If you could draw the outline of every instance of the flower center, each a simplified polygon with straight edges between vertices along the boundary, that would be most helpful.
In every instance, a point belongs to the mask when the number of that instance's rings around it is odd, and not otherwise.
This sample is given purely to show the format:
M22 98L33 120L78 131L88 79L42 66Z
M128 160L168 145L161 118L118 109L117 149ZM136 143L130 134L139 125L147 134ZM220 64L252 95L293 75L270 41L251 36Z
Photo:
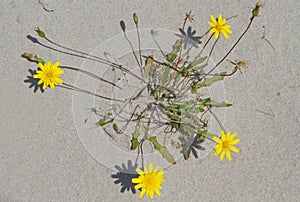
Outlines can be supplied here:
M228 148L228 143L229 142L225 141L223 143L223 148Z
M154 182L154 179L153 175L149 174L151 175L147 175L145 178L144 182L147 187L152 186Z
M52 78L53 76L52 72L48 72L47 75L48 78Z
M222 30L222 26L221 25L217 25L216 28L218 30Z

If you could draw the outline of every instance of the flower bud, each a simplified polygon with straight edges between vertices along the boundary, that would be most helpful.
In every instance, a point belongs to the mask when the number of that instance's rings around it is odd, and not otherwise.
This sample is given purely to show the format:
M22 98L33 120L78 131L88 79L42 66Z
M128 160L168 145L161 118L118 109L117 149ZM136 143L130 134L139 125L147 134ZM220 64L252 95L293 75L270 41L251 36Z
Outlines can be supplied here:
M261 7L261 3L259 2L257 2L255 7L252 11L252 17L254 17L258 16L259 12L259 8Z
M39 29L39 28L38 26L35 30L41 38L46 38L46 36L44 32L43 31Z
M138 17L136 13L133 13L133 19L135 24L138 25Z

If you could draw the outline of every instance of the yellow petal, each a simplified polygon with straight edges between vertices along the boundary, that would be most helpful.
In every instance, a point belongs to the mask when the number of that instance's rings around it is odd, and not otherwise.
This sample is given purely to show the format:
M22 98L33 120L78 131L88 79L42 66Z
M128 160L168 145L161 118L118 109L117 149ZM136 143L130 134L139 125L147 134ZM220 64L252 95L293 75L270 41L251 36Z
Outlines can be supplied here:
M217 138L219 137L213 136L212 140L220 144L222 143L221 139Z
M42 71L44 69L44 65L42 63L38 63L38 65Z
M58 67L60 63L59 61L56 61L53 66L56 67Z
M221 30L221 32L226 39L230 38L229 37L229 35L223 30ZM227 139L231 138L229 137L231 136L227 137ZM230 135L230 134L229 133L229 135Z
M161 193L159 189L154 189L154 191L159 197L161 194Z
M151 161L149 164L149 173L151 173L153 169L153 163Z
M223 21L222 18L222 13L220 13L218 19L218 24L221 24L219 23Z
M223 150L220 156L220 160L223 161L225 153L225 151Z
M50 83L50 88L53 89L54 89L54 84L52 83Z
M225 151L227 159L230 161L232 160L229 150L228 149Z
M236 132L234 133L230 136L229 141L231 141L235 138L236 134Z
M132 178L132 183L140 183L142 180L139 178Z
M139 194L139 198L142 198L146 191L145 189L142 189L141 193Z
M219 155L222 151L221 147L220 149L216 149L214 154L215 156Z
M237 139L229 142L230 145L234 145L240 142L240 139Z
M227 147L232 151L236 153L240 152L238 151L240 150L235 147L230 145Z
M217 30L216 28L212 28L211 30L210 28L210 33L212 34L218 31Z
M38 82L38 85L42 84L44 82L40 79Z
M207 21L207 22L210 26L215 27L215 24L213 22Z
M158 176L162 176L164 174L164 170L160 170L157 174Z
M135 184L134 189L136 189L137 190L145 186L143 185L145 184L140 183L136 185Z
M43 87L44 91L47 87L47 86L45 82L44 81Z
M230 131L228 131L226 137L227 141L229 139L231 134Z
M216 31L215 34L215 39L218 39L219 35L219 31Z
M226 19L224 18L223 20L218 23L223 26L225 23L226 25Z
M216 18L212 15L210 15L211 19L214 24L217 24Z
M150 198L153 199L154 197L154 191L152 190L150 190Z
M143 175L145 173L139 168L137 168L136 171L139 175Z
M147 168L148 167L144 166L144 173L149 173Z
M225 140L226 136L224 131L222 129L221 134L221 139L224 140Z

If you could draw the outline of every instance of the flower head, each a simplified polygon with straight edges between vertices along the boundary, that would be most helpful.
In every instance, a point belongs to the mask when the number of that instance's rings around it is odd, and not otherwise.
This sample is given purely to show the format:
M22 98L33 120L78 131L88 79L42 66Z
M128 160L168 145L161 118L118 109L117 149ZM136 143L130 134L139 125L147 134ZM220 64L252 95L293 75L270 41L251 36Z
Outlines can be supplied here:
M33 75L33 78L38 78L40 79L38 83L38 85L42 84L43 82L43 89L46 89L48 85L52 89L54 89L54 85L60 84L64 82L60 79L60 75L64 73L64 71L59 68L59 61L57 61L53 64L50 62L44 63L46 64L38 63L38 65L40 68L40 70L36 70L37 74Z
M153 164L151 162L149 165L149 169L146 168L148 167L144 167L144 171L140 170L142 169L137 168L136 171L139 175L139 177L138 178L134 178L132 179L132 183L138 184L133 188L137 189L141 189L141 194L140 192L139 198L142 198L145 192L148 197L149 195L152 200L154 197L154 191L159 197L160 195L160 189L162 189L161 185L160 184L165 181L164 176L163 178L164 170L162 170L158 171L158 167L157 166L154 170L153 168Z
M222 129L221 134L221 139L215 136L211 139L213 139L213 141L217 142L217 145L215 147L215 151L214 155L216 156L221 153L220 158L221 161L223 161L225 153L228 160L231 161L232 159L231 160L230 150L237 153L239 151L234 145L240 142L240 139L236 139L234 140L235 135L236 137L236 132L231 135L230 131L229 133L228 131L226 136L225 133Z
M217 19L212 15L210 15L212 22L208 21L206 22L213 27L210 29L210 33L213 34L215 33L215 39L218 39L220 31L222 33L225 38L229 38L229 35L226 33L228 33L232 34L232 30L230 30L231 25L225 25L226 21L225 17L223 20L222 16L222 12Z

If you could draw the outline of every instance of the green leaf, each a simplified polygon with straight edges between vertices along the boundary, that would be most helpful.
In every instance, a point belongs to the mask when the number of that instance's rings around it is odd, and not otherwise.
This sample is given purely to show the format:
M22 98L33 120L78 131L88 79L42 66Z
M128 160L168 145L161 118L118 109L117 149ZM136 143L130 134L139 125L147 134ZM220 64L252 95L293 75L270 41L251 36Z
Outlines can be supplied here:
M172 62L176 59L177 55L177 54L180 50L180 48L182 44L182 39L178 39L172 47L172 52L166 55L167 56L167 60L170 62Z
M216 107L228 107L233 105L228 103L227 103L223 101L224 102L219 103L213 100L210 99L212 98L207 98L203 100L202 101L203 105L211 107L213 106Z
M102 118L104 119L100 119L97 123L96 125L101 126L101 127L109 123L113 122L114 119L111 119L107 120L107 118Z
M99 120L96 124L96 125L101 126L103 126L114 121L114 120L112 117L111 119L112 113L108 112L110 113L107 113L105 117Z
M207 65L208 64L204 64L202 65L193 67L191 70L192 72L196 72L200 70L205 68Z
M182 126L183 130L190 134L191 135L195 134L195 129L197 129L193 126L189 124L182 124Z
M177 56L177 54L171 53L170 53L166 55L167 57L167 61L172 62L174 61Z
M206 111L201 107L196 107L194 110L195 113L199 113L200 111L200 113Z
M203 131L199 130L198 133L200 136L197 138L200 139L206 138L212 140L212 139L214 136L218 137L214 134L210 133L207 131Z
M170 72L170 68L167 66L165 66L162 77L162 85L163 87L166 83L169 77Z
M146 114L148 110L148 107L147 107L138 115L137 119L140 121L143 117L144 119L144 117Z
M206 82L198 83L195 85L195 88L200 89L198 88L209 86L214 83L214 82L219 81L224 79L224 76L221 76L217 75L219 76L214 76L210 78L208 78L204 81Z
M200 64L206 60L207 58L207 56L203 57L200 58L190 65L192 67L196 66L196 65Z
M139 132L140 126L139 122L138 124L137 122L135 129L136 130L132 133L131 146L131 150L135 150L139 145L138 137L140 136L140 130Z
M119 133L118 125L115 123L114 122L113 127L114 131L117 133Z
M182 39L178 39L175 43L172 48L173 48L172 52L170 53L177 54L180 50L180 48L182 44Z
M162 157L166 159L169 162L173 164L176 164L176 162L172 154L171 155L169 151L168 151L166 147L159 144L156 138L156 136L152 136L154 137L148 137L147 139L153 144L154 148L155 149L161 153Z

